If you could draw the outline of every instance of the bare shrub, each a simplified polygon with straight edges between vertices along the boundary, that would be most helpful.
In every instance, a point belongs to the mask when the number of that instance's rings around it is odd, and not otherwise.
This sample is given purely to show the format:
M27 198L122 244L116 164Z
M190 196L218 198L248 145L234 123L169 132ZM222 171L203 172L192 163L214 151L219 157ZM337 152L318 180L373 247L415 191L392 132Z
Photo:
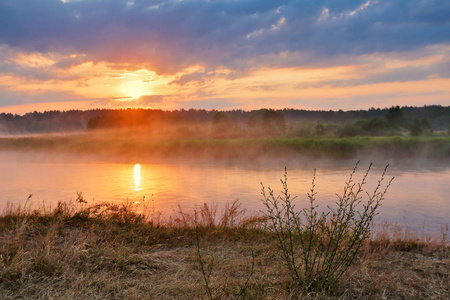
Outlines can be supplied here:
M265 215L269 218L268 227L276 233L282 257L294 281L302 288L308 290L329 290L334 287L344 273L353 262L364 245L364 241L370 237L371 223L393 179L389 179L383 191L382 186L388 165L384 170L375 188L372 193L367 193L367 201L362 201L362 192L372 165L371 163L360 182L356 183L354 179L358 164L357 163L350 174L348 181L345 183L343 195L338 197L335 208L328 206L328 210L319 213L316 201L315 181L316 175L315 169L312 181L312 186L308 195L309 207L297 209L294 201L297 197L291 197L288 190L286 167L284 177L281 181L283 187L281 196L274 196L274 192L270 187L266 188L261 182L263 201L266 208Z

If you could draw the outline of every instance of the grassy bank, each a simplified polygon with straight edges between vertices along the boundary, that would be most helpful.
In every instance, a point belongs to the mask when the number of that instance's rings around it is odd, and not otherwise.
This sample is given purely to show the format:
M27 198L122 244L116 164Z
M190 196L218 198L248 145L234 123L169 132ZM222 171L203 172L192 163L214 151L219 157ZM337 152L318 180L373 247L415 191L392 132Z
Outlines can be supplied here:
M129 159L140 158L164 158L193 159L203 158L212 159L232 159L239 158L246 159L258 157L295 157L300 156L318 158L357 158L364 157L415 158L450 159L450 136L422 136L418 137L406 136L380 137L358 137L336 138L323 137L309 138L283 138L279 137L245 138L156 138L142 133L109 131L107 132L91 132L83 134L60 136L52 136L6 137L0 138L0 149L8 151L40 151L67 154L76 154Z
M422 240L413 237L405 238L388 231L380 232L365 242L363 251L359 252L355 262L342 277L334 288L326 291L305 291L293 282L279 254L276 235L263 226L267 219L260 217L245 217L237 202L219 212L206 205L191 213L181 212L163 221L155 216L147 218L135 212L131 206L109 204L90 206L81 203L73 206L60 204L56 209L49 211L27 211L15 209L7 211L0 217L0 299L308 299L316 297L320 299L448 299L450 287L450 253L443 240Z

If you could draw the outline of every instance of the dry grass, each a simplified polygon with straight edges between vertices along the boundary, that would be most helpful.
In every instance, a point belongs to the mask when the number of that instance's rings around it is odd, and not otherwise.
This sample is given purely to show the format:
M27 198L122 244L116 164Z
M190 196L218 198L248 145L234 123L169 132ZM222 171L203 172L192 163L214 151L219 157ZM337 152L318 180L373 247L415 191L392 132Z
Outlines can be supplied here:
M299 291L281 264L274 235L261 226L263 219L246 217L238 203L232 203L222 210L204 205L193 212L182 212L163 223L145 217L135 212L130 205L102 205L85 207L80 204L78 208L62 205L51 211L43 212L10 209L0 217L0 299L240 299L446 299L450 296L450 251L440 242L423 241L417 240L418 247L398 246L403 242L386 235L373 236L355 265L346 273L337 290L329 294ZM210 297L205 287L204 277L201 270L200 258L210 270Z

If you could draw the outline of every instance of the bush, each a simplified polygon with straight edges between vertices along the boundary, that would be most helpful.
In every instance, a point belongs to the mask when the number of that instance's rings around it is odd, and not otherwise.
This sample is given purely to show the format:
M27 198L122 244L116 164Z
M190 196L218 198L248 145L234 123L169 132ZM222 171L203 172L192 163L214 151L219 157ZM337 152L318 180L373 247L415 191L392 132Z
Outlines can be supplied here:
M354 261L361 249L365 240L370 237L371 223L393 179L389 180L383 191L382 184L385 178L386 166L372 194L367 193L368 197L367 202L362 202L361 194L372 165L370 165L360 183L355 183L353 178L357 168L357 163L344 187L344 192L342 196L338 196L337 207L333 209L329 206L327 212L318 213L315 196L315 169L312 183L312 187L308 196L310 206L302 209L296 209L295 198L290 195L288 189L286 167L284 177L281 181L283 188L281 196L275 197L272 189L268 186L268 194L262 182L263 203L267 209L265 213L269 220L269 228L276 233L282 257L294 281L302 288L306 290L329 290L335 286L343 274Z
M336 129L336 136L341 137L339 138L347 137L362 136L366 135L366 134L363 128L357 124L348 124L341 126Z

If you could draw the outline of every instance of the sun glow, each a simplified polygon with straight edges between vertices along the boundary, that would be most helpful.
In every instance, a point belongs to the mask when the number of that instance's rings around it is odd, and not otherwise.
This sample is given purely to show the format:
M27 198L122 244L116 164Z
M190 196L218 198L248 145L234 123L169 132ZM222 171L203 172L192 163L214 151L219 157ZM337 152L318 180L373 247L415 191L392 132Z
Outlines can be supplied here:
M140 164L135 164L134 167L134 183L135 187L134 190L136 191L140 191L141 189L141 168Z
M139 81L128 81L122 85L120 89L124 96L126 97L130 97L134 99L136 99L140 97L141 96L148 94L148 88L143 82Z

